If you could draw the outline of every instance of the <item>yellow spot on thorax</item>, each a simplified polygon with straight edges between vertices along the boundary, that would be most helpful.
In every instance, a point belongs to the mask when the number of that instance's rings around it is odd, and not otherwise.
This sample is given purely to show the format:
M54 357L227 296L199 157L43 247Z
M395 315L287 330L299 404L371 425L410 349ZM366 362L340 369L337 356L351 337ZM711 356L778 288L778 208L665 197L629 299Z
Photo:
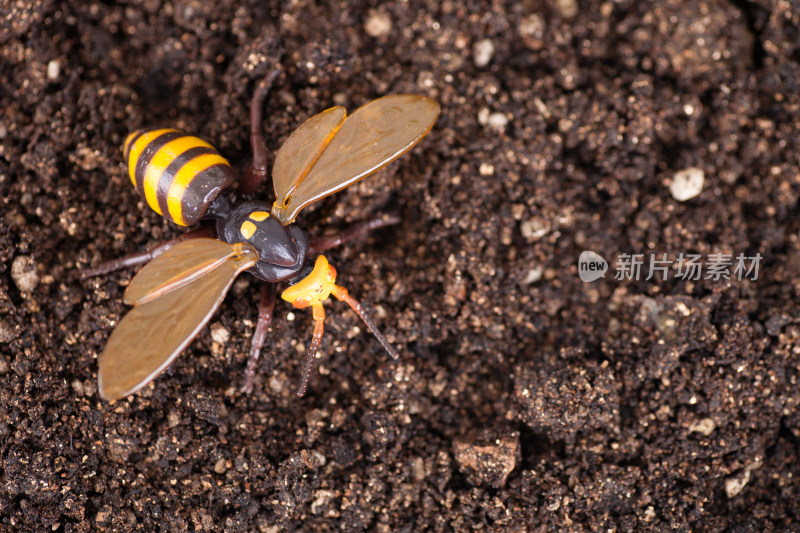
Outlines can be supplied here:
M269 212L263 211L253 211L249 216L250 219L259 222L264 220L269 217Z
M252 221L246 220L248 221L243 222L240 228L240 232L242 236L246 239L250 239L254 234L257 228L257 227Z

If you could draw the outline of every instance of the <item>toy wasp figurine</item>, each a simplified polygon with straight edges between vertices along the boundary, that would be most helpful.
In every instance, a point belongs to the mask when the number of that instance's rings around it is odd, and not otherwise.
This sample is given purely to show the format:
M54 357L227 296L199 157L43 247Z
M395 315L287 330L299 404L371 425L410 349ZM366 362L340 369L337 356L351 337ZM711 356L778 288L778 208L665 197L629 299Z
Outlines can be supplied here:
M99 361L99 392L105 399L117 399L136 392L163 371L198 333L217 309L237 275L245 271L267 282L262 288L258 320L253 340L243 390L251 391L255 368L271 318L276 295L275 284L286 280L290 285L280 296L297 308L313 308L314 330L297 396L305 393L323 333L324 303L330 295L349 304L394 359L399 356L346 289L335 284L336 271L320 253L377 228L399 222L399 217L385 217L351 227L337 235L311 239L294 223L296 215L305 207L364 178L408 151L434 126L440 107L434 100L423 96L392 95L373 100L347 117L344 107L333 107L307 120L292 133L276 154L272 173L276 202L229 200L219 193L236 182L232 167L205 141L172 129L139 130L129 135L123 146L125 163L134 186L152 209L176 224L187 226L202 223L197 229L146 252L131 255L82 272L84 278L148 262L133 278L124 295L124 301L134 306L116 326ZM239 199L249 197L267 176L267 151L262 132L263 104L277 70L258 86L251 105L251 143L254 161L235 194ZM312 267L308 260L317 255Z

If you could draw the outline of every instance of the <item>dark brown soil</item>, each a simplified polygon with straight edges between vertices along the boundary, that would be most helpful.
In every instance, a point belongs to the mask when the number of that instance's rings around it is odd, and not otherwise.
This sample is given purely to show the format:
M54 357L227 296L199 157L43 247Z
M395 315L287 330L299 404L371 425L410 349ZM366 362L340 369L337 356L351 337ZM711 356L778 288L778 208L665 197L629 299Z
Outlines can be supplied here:
M148 0L128 3L8 0L0 10L0 531L468 531L798 531L800 527L800 280L800 2L789 0L652 2L571 0L486 2L369 2ZM81 282L75 270L148 247L181 232L144 206L122 169L120 147L126 134L139 126L176 126L207 138L241 171L249 164L248 105L254 86L277 63L284 69L267 104L266 138L272 150L304 119L336 103L351 108L386 93L423 93L441 101L442 114L430 137L387 170L303 212L297 221L313 235L391 210L402 213L403 223L328 255L346 286L369 307L390 340L402 349L402 361L395 365L344 304L329 304L322 356L305 399L293 396L312 329L311 315L279 301L253 394L240 393L259 294L258 280L243 275L209 326L166 373L136 396L110 404L97 397L97 357L126 307L121 298L131 270ZM762 254L758 280L662 279L616 280L613 272L620 253L667 254ZM669 191L676 171L701 168L706 180L699 196L680 202ZM592 249L612 262L606 279L584 284L578 277L578 255ZM259 195L271 199L271 185L264 183Z

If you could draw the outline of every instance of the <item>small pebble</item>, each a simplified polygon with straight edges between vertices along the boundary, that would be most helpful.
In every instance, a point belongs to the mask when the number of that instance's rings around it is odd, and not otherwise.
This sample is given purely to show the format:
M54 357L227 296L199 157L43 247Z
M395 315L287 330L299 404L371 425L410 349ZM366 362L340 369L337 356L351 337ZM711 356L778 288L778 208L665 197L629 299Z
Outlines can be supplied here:
M726 479L724 485L726 494L728 498L732 498L738 495L748 483L750 479L750 470L745 470L745 471Z
M18 289L24 294L30 293L35 289L39 282L39 277L36 271L36 266L32 257L22 255L17 257L12 261L11 272L11 276Z
M50 60L47 66L47 78L52 81L57 79L60 74L60 62L57 60Z
M488 117L488 121L487 123L490 128L497 130L501 130L507 125L508 121L507 117L501 113L497 112L495 113L491 113Z
M705 418L692 424L689 428L689 432L697 432L709 437L716 427L716 424L713 419L709 418Z
M412 460L411 465L412 474L413 478L416 482L420 482L424 480L427 476L424 459L416 455Z
M532 218L524 221L520 224L520 230L523 237L527 242L532 242L542 238L549 233L550 227L544 219L536 218Z
M391 32L392 26L392 19L385 13L378 12L373 10L369 14L367 19L364 24L365 33L374 38L385 37Z
M4 320L0 320L0 343L7 343L12 341L18 336L15 328Z
M311 513L316 515L321 513L325 508L329 506L330 502L334 499L335 495L333 491L327 490L319 490L314 493L314 498L311 504Z
M524 285L529 285L537 282L543 277L544 269L540 266L533 268L529 270L523 282Z
M71 386L74 392L75 392L77 396L81 396L85 395L85 388L83 382L77 379L71 382Z
M518 30L524 44L530 49L535 51L544 48L545 44L544 36L545 32L545 22L541 15L534 13L521 19Z
M465 474L471 483L475 485L484 484L497 488L503 487L508 476L515 468L520 449L519 433L511 432L502 435L496 435L494 439L480 438L473 436L456 439L454 443L454 456L461 472Z
M750 481L752 471L760 469L763 463L763 459L757 456L754 461L745 466L743 470L737 474L731 476L726 479L724 485L726 494L728 498L732 498L738 495Z
M494 54L494 47L493 42L489 39L483 39L473 44L473 57L475 65L480 68L487 66L491 61Z
M674 199L681 202L686 201L699 195L703 189L704 181L704 173L702 169L695 167L690 167L675 174L670 185L670 191Z
M225 344L230 338L230 332L223 325L219 323L215 323L211 328L211 334L212 340L220 344Z
M576 0L556 0L555 7L562 17L569 19L574 18L578 13L579 8Z

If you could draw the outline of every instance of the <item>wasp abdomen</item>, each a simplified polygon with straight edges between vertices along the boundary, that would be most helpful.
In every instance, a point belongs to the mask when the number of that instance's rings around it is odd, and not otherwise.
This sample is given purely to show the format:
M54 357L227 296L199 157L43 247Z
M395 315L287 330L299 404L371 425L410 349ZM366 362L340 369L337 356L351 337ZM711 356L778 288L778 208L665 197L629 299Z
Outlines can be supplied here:
M207 142L174 129L155 129L134 131L127 138L123 147L125 161L131 181L151 208L166 218L180 225L188 226L197 222L220 191L230 186L236 179L228 162Z

